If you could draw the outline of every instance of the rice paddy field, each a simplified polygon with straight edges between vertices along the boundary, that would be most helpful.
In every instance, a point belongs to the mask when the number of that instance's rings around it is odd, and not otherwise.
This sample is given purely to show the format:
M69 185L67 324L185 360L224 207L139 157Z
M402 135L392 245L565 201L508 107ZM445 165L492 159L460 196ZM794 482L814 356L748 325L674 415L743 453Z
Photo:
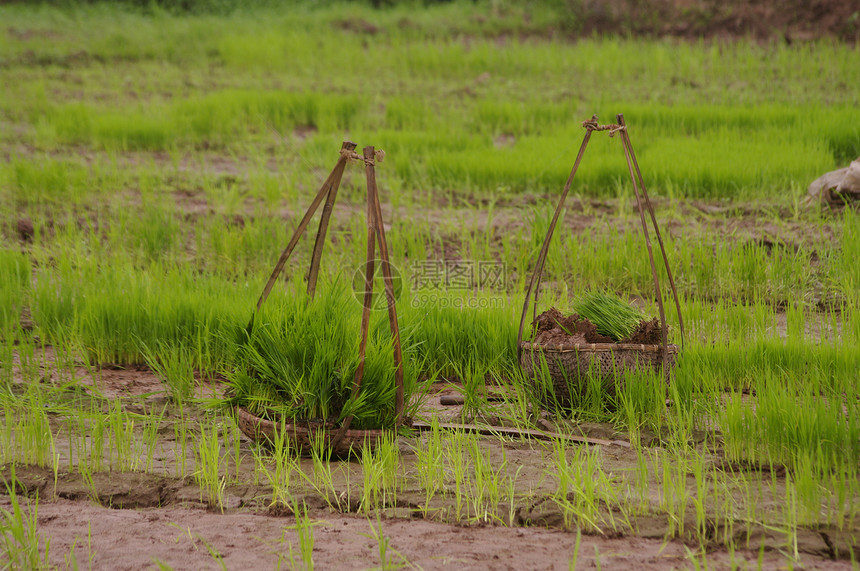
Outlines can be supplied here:
M744 37L695 39L554 33L554 3L454 2L373 7L360 3L308 3L175 13L150 5L0 3L0 470L0 567L16 569L421 568L851 569L860 554L860 213L854 208L830 209L806 198L810 181L860 156L860 47L838 39L760 42ZM591 115L611 124L622 113L656 211L679 296L686 336L669 384L658 375L629 374L614 395L593 384L564 406L548 407L517 361L517 329L528 281ZM304 293L318 214L257 318L271 325L266 338L241 338L277 259L338 158L343 140L385 151L375 170L396 288L408 415L412 423L344 459L254 443L239 430L228 405L242 386L264 401L238 363L270 364L272 385L291 375L301 389L290 395L310 415L326 418L356 367L362 302L356 286L367 248L365 165L348 162L334 209L313 302ZM611 291L651 317L658 314L652 277L620 138L594 133L563 210L544 269L538 312L554 307L568 313L586 291ZM369 400L357 423L389 419L394 369L387 311L371 311L367 366ZM661 268L670 341L681 344L679 316Z

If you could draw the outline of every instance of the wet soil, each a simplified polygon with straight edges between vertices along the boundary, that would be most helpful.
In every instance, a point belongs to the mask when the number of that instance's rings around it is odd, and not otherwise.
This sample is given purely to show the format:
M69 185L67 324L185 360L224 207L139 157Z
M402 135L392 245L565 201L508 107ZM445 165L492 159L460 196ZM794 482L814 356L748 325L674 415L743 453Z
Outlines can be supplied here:
M90 503L61 500L40 503L38 511L39 529L49 538L53 563L64 567L64 556L73 548L80 567L127 570L155 567L156 560L178 570L195 569L237 569L259 569L290 568L290 546L298 568L302 568L294 517L238 511L222 514L197 507L126 510L113 510ZM364 569L382 566L376 533L388 540L387 561L392 565L410 565L424 569L568 569L568 563L576 557L577 535L552 529L485 526L453 526L423 520L384 518L379 521L335 513L314 513L312 517L314 541L312 552L315 565L321 569ZM599 568L657 570L692 567L684 545L652 538L581 536L576 568ZM733 557L719 549L706 555L714 568L729 568L732 560L743 566L757 567L758 553L737 553ZM762 553L761 569L786 568L790 560L776 550ZM804 569L851 569L850 561L804 560ZM0 507L9 509L8 498L0 495Z
M55 563L61 564L73 548L80 566L90 561L97 568L138 569L160 560L176 569L218 568L222 560L228 569L272 567L279 561L287 561L291 547L298 560L297 520L290 508L271 508L271 488L261 485L229 484L224 509L209 506L191 477L181 478L135 472L96 473L90 482L76 474L61 473L55 481L51 468L17 467L18 494L24 504L38 497L38 530L44 540L49 539ZM318 568L366 568L379 565L379 540L373 535L381 529L392 561L433 569L454 566L473 569L526 568L562 569L575 557L576 534L565 528L564 515L536 477L544 457L528 444L507 444L506 458L521 471L530 472L522 478L537 490L515 507L512 521L494 523L475 518L447 522L441 509L454 510L452 500L427 513L420 509L424 494L408 486L378 518L361 515L357 499L349 500L350 487L343 475L349 472L360 481L360 466L355 462L340 463L335 487L340 500L332 505L311 489L293 489L293 499L306 508L314 534L313 559ZM614 569L631 566L638 569L692 568L689 556L702 546L682 538L672 539L671 523L664 513L638 516L634 528L583 533L579 550L579 564ZM851 534L834 529L800 529L797 537L798 561L786 556L785 536L777 531L758 528L736 534L738 543L750 540L751 549L730 555L717 544L707 545L703 556L717 568L729 568L731 560L754 566L761 555L764 569L782 568L793 562L807 569L851 569L848 555L854 540ZM622 469L631 451L618 448L600 454L602 463ZM405 447L402 459L408 472L415 469L414 459ZM482 446L500 448L498 439L482 439ZM0 496L0 507L10 509L9 496ZM8 480L12 473L8 467L1 475Z
M130 413L162 415L150 467L125 471L113 466L86 475L77 468L65 413L48 414L57 452L57 467L18 464L14 471L18 495L26 503L38 500L38 533L50 542L53 561L62 566L72 550L81 567L136 569L162 561L175 569L236 568L288 566L291 547L295 561L300 561L297 521L289 505L275 504L274 490L254 460L254 444L237 432L228 418L214 417L221 430L224 488L222 505L214 504L195 478L194 446L202 425L212 426L212 413L192 403L181 409L171 403L156 377L148 369L106 369L92 372L81 366L76 400L91 398L97 408L112 398ZM389 549L390 563L405 563L430 569L454 566L479 569L520 568L566 568L575 553L577 536L556 499L552 443L526 439L473 436L485 456L503 474L516 477L513 502L489 506L492 516L481 515L468 501L462 513L456 499L457 482L449 478L429 502L420 483L418 449L426 445L431 434L418 432L398 438L400 490L379 505L379 520L362 512L363 466L356 460L333 462L331 489L315 485L313 460L300 459L297 466L307 479L294 475L288 491L294 503L306 506L314 534L313 560L319 568L366 568L380 565L379 542L373 529L381 529ZM687 532L678 532L678 522L659 507L659 488L655 480L647 495L648 508L621 516L611 504L599 506L598 529L584 526L579 551L580 567L655 569L694 567L689 555L705 548L704 556L715 568L729 568L732 561L757 567L763 545L762 568L783 568L790 564L808 569L850 568L850 550L856 543L854 529L799 528L795 540L799 559L788 556L786 534L767 526L736 521L732 533L739 545L750 545L730 556L715 537L701 541L691 536L697 522L691 512L684 515ZM571 421L540 414L534 424L539 429L601 439L604 444L587 446L615 487L625 489L637 467L637 451L627 441L630 437L605 424ZM708 453L708 469L728 470L775 487L763 504L779 506L786 474L752 465L727 464L717 448ZM462 392L456 384L439 382L430 387L419 416L426 422L434 416L445 423L468 420L465 406L440 406L440 397ZM467 421L504 425L504 387L488 387L484 407ZM660 441L644 431L640 444L659 456ZM709 515L707 521L715 536L726 530ZM0 478L12 482L12 466L0 466ZM58 358L49 347L37 356L42 361ZM47 384L59 382L61 375L41 375ZM0 507L10 509L10 497L0 494ZM219 394L216 386L201 387L201 394ZM188 424L185 439L175 427L182 421ZM575 454L584 444L570 444L567 454ZM42 362L43 373L57 364ZM134 427L136 436L142 440L142 428ZM178 452L187 445L187 456ZM696 486L691 475L687 486Z
M561 311L553 307L538 316L533 324L535 335L534 342L540 344L565 345L574 345L594 343L616 343L614 339L599 333L596 326L587 319L575 314L564 316ZM631 335L617 342L619 343L640 344L658 344L662 342L662 332L659 321L655 318L641 321Z

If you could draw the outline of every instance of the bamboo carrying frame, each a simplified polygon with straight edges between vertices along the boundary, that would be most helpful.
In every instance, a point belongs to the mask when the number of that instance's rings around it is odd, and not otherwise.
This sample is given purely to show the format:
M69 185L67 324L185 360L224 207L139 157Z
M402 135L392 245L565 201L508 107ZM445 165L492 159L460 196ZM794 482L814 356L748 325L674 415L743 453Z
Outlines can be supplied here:
M363 381L367 341L373 297L376 243L378 242L390 328L393 340L393 355L395 367L395 426L402 424L404 407L404 370L392 274L376 180L375 165L385 154L371 146L364 147L362 156L355 153L356 143L345 141L342 145L339 159L310 205L276 264L258 300L249 330L253 327L256 316L269 295L290 256L320 205L325 200L314 245L308 275L307 292L310 299L314 297L326 235L342 178L348 161L362 161L365 166L367 194L367 249L364 269L365 283L360 334L359 361L353 380L352 398L358 397ZM350 430L353 415L346 416L340 427L318 422L297 422L279 427L275 423L255 416L240 407L235 413L240 429L253 439L273 439L280 429L280 437L289 436L298 450L307 453L314 438L323 438L326 446L333 454L344 455L352 445L367 442L372 445L382 434L382 430Z
M528 376L536 378L544 363L551 377L560 402L570 401L569 388L571 382L581 382L588 373L597 373L603 379L605 390L614 390L619 374L626 370L662 368L667 378L678 351L678 346L668 344L668 332L662 293L645 215L647 209L660 248L678 315L682 348L684 341L684 326L677 291L656 217L644 183L623 116L618 114L616 124L600 125L595 116L581 124L586 132L556 208L527 289L518 331L517 346L519 362ZM662 340L661 345L639 345L606 343L577 345L542 345L523 341L523 333L531 297L533 294L533 323L536 318L541 279L550 243L563 206L592 134L596 131L607 131L610 137L620 136L640 218L641 226L648 254L660 317Z

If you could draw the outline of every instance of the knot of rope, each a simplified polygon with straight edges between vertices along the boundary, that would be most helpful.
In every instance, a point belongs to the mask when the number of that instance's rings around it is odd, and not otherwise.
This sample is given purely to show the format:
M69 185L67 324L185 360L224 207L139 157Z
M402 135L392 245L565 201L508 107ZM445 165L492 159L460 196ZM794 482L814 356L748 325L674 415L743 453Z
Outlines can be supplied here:
M615 124L600 125L595 114L590 119L582 122L582 127L589 131L608 131L609 137L613 137L618 132L626 130L626 126Z
M366 166L374 166L377 162L379 163L383 162L385 155L385 151L381 149L375 150L374 157L366 158L352 150L341 149L340 154L348 160L352 160L364 162Z

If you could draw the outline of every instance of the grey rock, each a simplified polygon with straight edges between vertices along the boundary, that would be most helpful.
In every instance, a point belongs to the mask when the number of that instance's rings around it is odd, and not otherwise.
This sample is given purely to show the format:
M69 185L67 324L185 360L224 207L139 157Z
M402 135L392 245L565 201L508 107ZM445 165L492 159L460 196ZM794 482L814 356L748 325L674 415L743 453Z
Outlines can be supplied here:
M807 203L813 203L825 204L833 207L839 207L860 201L860 157L847 167L826 173L809 184Z

